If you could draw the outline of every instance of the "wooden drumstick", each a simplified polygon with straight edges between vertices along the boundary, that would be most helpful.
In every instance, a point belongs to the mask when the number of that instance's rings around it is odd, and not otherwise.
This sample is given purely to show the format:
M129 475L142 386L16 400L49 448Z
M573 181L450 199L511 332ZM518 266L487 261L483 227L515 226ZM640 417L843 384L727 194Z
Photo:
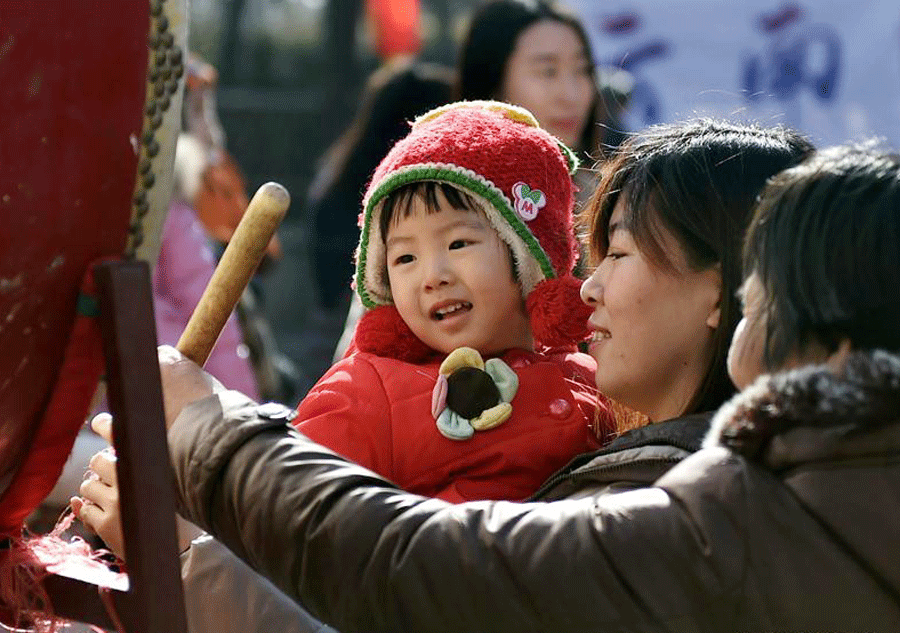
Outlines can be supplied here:
M180 352L201 366L205 363L230 315L260 262L275 231L286 214L290 201L289 193L281 184L269 182L260 187L253 197L226 248L177 345Z

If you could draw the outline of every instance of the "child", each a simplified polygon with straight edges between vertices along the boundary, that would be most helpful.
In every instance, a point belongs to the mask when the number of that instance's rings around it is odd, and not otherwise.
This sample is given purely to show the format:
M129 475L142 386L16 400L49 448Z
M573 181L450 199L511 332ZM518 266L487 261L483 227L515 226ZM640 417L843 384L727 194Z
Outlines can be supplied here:
M358 325L350 352L319 381L298 408L298 427L304 434L386 477L406 490L455 502L482 499L523 499L574 456L599 447L614 424L605 400L596 396L593 359L575 351L575 344L586 336L587 307L579 299L579 281L570 275L577 254L572 223L574 155L557 140L538 127L532 115L520 108L492 102L463 102L435 109L416 120L409 135L397 143L378 167L365 196L355 286L367 311Z

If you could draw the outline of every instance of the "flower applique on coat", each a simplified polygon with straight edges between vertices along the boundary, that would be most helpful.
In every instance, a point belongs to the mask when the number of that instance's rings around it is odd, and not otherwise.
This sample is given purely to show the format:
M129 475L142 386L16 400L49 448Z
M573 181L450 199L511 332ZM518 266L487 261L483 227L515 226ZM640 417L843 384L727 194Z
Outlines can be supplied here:
M439 431L443 436L453 440L466 440L472 437L475 431L485 431L496 427L505 422L512 414L512 401L518 389L518 376L502 359L494 358L484 361L478 351L468 347L460 347L450 353L441 365L432 396L432 413Z

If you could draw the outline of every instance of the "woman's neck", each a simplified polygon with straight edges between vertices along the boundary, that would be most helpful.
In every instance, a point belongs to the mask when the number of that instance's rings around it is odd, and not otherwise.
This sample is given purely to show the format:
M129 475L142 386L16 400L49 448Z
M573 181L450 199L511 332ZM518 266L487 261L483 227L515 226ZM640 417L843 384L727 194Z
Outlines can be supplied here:
M684 415L699 386L695 384L682 384L677 382L673 384L669 384L664 391L660 393L657 399L649 401L635 402L634 408L644 419L646 424L664 421Z

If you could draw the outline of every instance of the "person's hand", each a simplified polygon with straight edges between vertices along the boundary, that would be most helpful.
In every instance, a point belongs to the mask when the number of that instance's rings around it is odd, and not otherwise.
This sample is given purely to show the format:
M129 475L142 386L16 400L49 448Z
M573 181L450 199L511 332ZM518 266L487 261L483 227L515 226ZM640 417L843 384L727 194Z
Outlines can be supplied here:
M196 401L200 400L225 389L221 383L171 346L159 346L158 351L164 404L166 428L170 428L183 408Z
M124 560L124 555L115 454L111 447L94 454L89 463L89 469L79 491L81 496L71 498L70 505L74 514L86 527L99 535L112 552ZM224 389L218 381L171 346L160 346L158 350L166 427L170 427L184 407ZM105 412L94 417L91 423L92 429L112 445L112 417ZM182 550L200 530L183 520L179 524L179 540Z
M124 561L124 555L116 467L116 456L111 446L93 455L89 463L89 468L79 490L81 497L73 497L69 502L75 516L88 528L100 536L110 550ZM108 442L112 444L112 417L107 413L100 413L91 420L91 428Z
M107 547L121 559L125 560L124 544L122 532L116 465L116 456L111 446L95 454L91 459L85 480L80 487L81 497L71 497L70 503L73 513L89 529L98 535L106 543ZM176 515L176 523L179 552L186 550L192 540L203 533L200 528ZM100 413L91 420L91 428L112 445L112 417L107 413Z

